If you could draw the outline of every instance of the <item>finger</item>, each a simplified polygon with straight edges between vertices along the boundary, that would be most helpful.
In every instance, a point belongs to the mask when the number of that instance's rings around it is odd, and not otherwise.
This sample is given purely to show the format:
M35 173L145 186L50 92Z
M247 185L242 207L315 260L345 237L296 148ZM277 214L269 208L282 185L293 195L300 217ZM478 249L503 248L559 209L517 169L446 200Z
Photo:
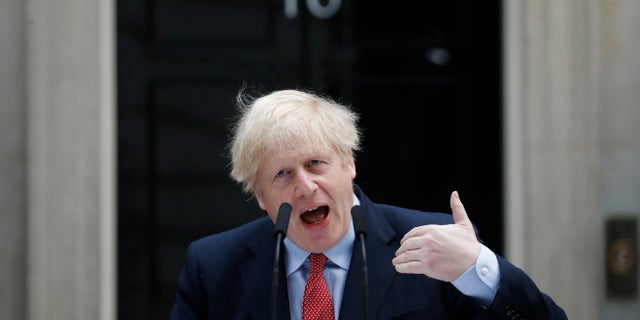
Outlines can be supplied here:
M398 256L409 251L416 250L421 248L421 243L422 243L418 237L412 237L410 238L409 238L402 244L400 246L397 250L395 254Z
M425 234L427 231L427 226L417 226L419 227L415 227L405 234L403 238L401 239L400 244L403 245L408 239L421 236Z
M395 267L396 271L400 273L413 274L422 274L421 269L421 263L418 261L407 261L409 262L402 263L395 265Z
M456 224L470 225L471 224L470 220L462 203L459 196L458 192L454 191L451 196L450 204L452 211L454 222Z
M396 255L396 257L392 259L392 265L396 265L409 262L412 261L417 261L417 253L413 250L408 250L410 251L405 251L401 253Z

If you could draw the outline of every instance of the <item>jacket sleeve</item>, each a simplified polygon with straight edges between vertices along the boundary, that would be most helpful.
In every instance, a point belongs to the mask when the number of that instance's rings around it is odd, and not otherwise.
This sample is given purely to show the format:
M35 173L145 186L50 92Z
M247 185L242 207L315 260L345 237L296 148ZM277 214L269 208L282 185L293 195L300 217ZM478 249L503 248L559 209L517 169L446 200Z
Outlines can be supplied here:
M175 302L173 306L170 318L172 320L195 319L205 319L207 310L206 301L204 293L201 284L201 274L198 266L197 247L194 242L188 247L186 260L177 282L177 290Z
M503 319L567 319L565 312L547 295L541 292L525 272L524 272L498 255L498 260L501 274L501 278L499 288L495 298L490 308L491 311Z

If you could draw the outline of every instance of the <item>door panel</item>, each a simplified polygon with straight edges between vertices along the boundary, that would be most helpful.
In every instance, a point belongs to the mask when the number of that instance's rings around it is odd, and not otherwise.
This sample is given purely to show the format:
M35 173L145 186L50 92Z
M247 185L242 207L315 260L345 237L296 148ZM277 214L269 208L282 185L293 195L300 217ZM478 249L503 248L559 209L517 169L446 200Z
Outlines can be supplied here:
M229 178L226 148L231 121L235 114L233 100L241 85L262 92L286 88L312 89L345 102L362 114L360 124L364 131L363 152L357 154L357 182L374 201L426 210L451 212L447 203L451 190L459 190L473 222L477 224L486 243L499 253L502 249L500 50L500 1L401 1L185 0L118 1L118 282L119 319L166 319L175 295L175 285L188 243L203 236L232 228L263 215L253 200ZM332 4L340 3L334 15L325 19L317 18ZM317 4L311 10L306 3Z

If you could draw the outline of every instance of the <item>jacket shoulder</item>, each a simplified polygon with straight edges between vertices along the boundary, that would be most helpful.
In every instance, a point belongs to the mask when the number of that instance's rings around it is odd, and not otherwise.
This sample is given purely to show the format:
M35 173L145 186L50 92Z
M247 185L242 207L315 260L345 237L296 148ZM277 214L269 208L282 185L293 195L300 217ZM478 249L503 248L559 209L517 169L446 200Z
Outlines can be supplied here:
M391 225L401 229L410 229L416 226L431 224L436 224L441 225L453 223L453 219L451 214L436 212L431 212L412 209L403 208L395 206L383 204L376 204L379 210L387 219Z
M267 217L263 217L233 229L201 238L192 242L189 247L189 251L193 251L200 261L203 262L209 259L218 259L223 256L227 261L246 254L247 244L252 243L263 243L266 245L267 241L255 241L255 239L268 239L273 231L273 222Z

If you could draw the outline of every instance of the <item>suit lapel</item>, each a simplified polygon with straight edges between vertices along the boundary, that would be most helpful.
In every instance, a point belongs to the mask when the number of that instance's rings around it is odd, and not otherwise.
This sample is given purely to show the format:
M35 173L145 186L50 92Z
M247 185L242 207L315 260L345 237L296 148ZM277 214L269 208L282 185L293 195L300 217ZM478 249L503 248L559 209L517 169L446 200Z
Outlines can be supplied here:
M271 230L255 236L251 242L247 243L247 247L256 256L240 266L242 286L244 296L247 300L247 308L249 309L253 319L268 319L271 315L271 307L272 277L273 263L275 255L275 240L271 235ZM284 263L284 254L281 250L279 272L277 306L277 319L290 319Z
M395 254L395 249L387 245L397 235L384 217L364 194L355 186L355 192L360 200L364 215L364 219L367 229L366 249L367 253L370 318L376 320L383 307L391 285L397 273L391 262ZM358 239L354 246L351 263L347 278L340 314L340 319L364 319L365 302L363 289L362 254L361 245Z

